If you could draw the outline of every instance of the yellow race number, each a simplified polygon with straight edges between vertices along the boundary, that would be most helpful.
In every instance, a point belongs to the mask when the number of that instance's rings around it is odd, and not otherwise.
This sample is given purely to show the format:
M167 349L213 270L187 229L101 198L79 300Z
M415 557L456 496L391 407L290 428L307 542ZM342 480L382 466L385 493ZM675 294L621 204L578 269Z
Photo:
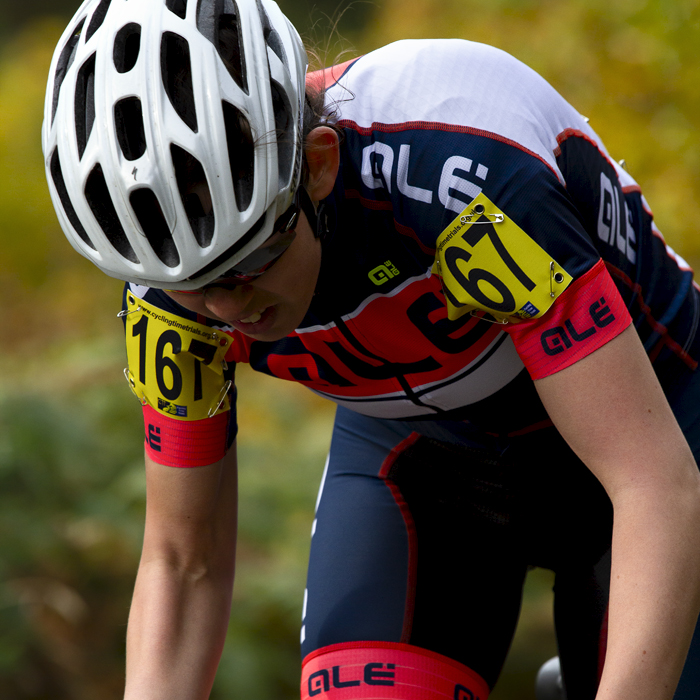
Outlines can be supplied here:
M438 237L435 264L432 271L441 277L448 307L448 318L454 320L469 312L481 310L502 321L509 317L536 318L544 314L572 280L571 276L542 248L481 192Z
M132 389L141 402L168 416L189 421L210 417L230 408L227 393L230 383L226 382L223 372L225 365L224 357L232 340L227 334L175 315L147 303L128 292L125 312L128 367L125 373Z

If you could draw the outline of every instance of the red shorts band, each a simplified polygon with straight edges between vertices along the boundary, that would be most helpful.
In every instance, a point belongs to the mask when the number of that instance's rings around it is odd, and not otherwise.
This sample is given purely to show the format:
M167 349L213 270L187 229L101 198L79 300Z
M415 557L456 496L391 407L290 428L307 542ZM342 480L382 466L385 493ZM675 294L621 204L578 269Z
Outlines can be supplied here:
M467 667L442 655L407 644L379 642L350 642L322 648L306 656L302 667L301 700L454 700L486 700L490 688L479 675Z

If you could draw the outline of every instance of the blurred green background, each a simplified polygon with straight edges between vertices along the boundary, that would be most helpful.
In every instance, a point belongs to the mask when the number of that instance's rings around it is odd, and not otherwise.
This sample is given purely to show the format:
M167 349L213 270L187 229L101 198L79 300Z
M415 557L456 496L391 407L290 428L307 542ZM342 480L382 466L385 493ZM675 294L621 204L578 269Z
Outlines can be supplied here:
M122 696L125 627L142 534L144 506L141 411L120 375L124 362L121 324L116 318L122 285L103 276L69 247L58 228L47 192L40 145L43 97L51 53L67 20L80 3L65 0L0 0L0 545L0 697L4 700L110 700ZM692 264L700 262L700 89L700 11L696 0L389 0L349 4L330 0L287 0L281 4L305 37L329 63L344 50L360 54L401 37L457 36L494 44L533 66L589 118L615 158L623 158L645 192L667 241ZM294 385L260 378L243 367L239 374L241 440L241 542L233 619L213 697L291 700L298 696L298 635L312 512L333 416L333 407ZM536 569L527 582L524 613L508 664L493 697L497 700L532 700L535 668L556 652L551 629L551 575Z

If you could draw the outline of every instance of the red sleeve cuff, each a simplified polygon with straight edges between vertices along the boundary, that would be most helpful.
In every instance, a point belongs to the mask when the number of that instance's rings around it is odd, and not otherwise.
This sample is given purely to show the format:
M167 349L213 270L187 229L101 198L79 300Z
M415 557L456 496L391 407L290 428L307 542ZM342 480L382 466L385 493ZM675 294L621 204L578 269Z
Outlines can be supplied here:
M507 326L506 330L513 339L516 349L533 379L540 379L555 373L573 364L601 347L630 325L631 317L603 261L599 260L589 271L571 283L564 293L560 295L546 314L540 318Z
M215 463L225 456L227 449L227 436L230 411L220 413L211 418L192 421L179 420L165 416L148 405L143 407L145 434L145 447L147 455L155 462L166 466L186 468L204 466Z

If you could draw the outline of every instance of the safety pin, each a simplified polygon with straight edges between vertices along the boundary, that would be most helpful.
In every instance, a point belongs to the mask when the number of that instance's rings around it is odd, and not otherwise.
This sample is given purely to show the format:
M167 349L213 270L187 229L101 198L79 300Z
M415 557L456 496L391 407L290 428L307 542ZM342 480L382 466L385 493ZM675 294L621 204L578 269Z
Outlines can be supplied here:
M143 406L147 405L148 402L144 395L143 398L138 395L135 389L135 383L132 377L128 367L124 368L124 375L130 388L132 392Z
M471 224L481 224L500 223L504 221L504 214L489 214L485 213L485 206L480 203L475 205L470 214L462 214L460 217L460 221L462 225ZM493 221L490 220L486 221L471 221L475 216L478 217L484 216L489 217L493 217Z
M217 412L223 403L225 399L228 392L232 385L232 380L228 380L222 388L217 399L215 403L209 410L207 416L210 418L214 416Z
M438 274L437 274L442 290L444 296L449 299L448 293L444 282L442 270L440 261L438 256L435 259Z
M555 273L554 268L555 264L552 260L550 263L550 297L553 298L556 296L554 290L554 283L561 284L564 280L564 275L560 272Z
M499 320L492 316L496 320L492 320L483 316L478 315L479 309L471 309L469 313L473 317L486 322L498 325L508 325L509 323L508 319Z
M460 221L463 225L470 224L472 225L483 224L502 223L504 220L504 214L498 214L476 213L477 214L463 215L460 217ZM485 221L479 220L471 221L475 216L480 216L493 217L493 220L489 220Z
M127 316L133 313L136 313L142 310L142 306L138 306L136 309L128 310L124 310L120 311L117 315L118 318L122 318Z

